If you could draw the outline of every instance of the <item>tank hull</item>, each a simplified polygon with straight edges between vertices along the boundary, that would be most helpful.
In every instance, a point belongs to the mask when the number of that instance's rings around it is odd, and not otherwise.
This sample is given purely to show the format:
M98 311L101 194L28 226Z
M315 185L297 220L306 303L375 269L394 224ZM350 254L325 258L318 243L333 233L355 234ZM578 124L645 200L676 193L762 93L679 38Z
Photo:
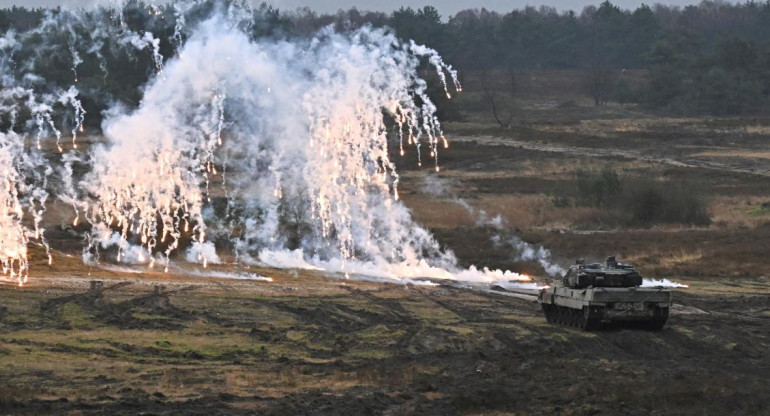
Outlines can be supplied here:
M610 287L588 288L573 288L561 286L555 286L541 290L539 294L539 301L549 322L567 325L589 330L597 329L602 323L619 322L638 322L653 330L661 329L667 320L669 308L671 304L671 291L658 287L636 287L616 288Z

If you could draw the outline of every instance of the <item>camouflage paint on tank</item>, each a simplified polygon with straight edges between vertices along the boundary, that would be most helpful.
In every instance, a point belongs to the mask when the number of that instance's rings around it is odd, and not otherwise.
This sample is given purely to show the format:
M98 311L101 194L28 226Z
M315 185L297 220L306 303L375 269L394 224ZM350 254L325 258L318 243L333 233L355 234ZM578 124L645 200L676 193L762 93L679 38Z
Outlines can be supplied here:
M580 259L567 272L562 279L553 286L540 291L538 299L542 306L548 322L574 326L588 331L598 329L602 323L617 322L637 322L648 329L655 330L662 329L667 320L672 297L671 291L660 287L641 287L643 277L633 266L617 262L615 257L609 257L605 265L597 263L587 264Z

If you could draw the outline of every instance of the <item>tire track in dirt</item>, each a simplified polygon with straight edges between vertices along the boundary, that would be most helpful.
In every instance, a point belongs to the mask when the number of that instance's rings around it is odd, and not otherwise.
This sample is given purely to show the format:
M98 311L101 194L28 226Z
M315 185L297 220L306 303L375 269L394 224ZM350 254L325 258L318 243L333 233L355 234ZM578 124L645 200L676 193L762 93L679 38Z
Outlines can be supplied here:
M423 329L423 325L396 299L389 299L376 296L371 291L361 290L347 286L343 286L350 294L372 304L376 305L385 310L388 316L396 318L395 323L404 329L405 333L394 346L395 350L401 352L399 355L409 355L404 353L413 342L418 333Z
M479 323L508 323L512 320L497 315L501 311L507 311L507 313L528 317L534 316L531 312L521 307L520 302L528 302L515 297L509 301L503 301L503 295L475 290L467 289L463 289L447 286L448 289L460 291L470 291L474 294L493 306L492 312L489 308L479 311L464 303L452 303L452 301L446 301L435 295L431 296L424 295L425 299L430 301L462 318L465 321Z

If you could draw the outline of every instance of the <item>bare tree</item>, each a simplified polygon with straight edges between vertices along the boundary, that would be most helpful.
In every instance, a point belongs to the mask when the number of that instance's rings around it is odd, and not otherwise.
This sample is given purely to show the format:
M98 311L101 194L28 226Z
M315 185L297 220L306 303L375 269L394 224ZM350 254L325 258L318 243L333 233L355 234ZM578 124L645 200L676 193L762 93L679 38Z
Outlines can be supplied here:
M515 98L518 86L516 75L514 69L508 69L501 78L503 78L503 86L493 85L496 76L490 71L483 71L480 73L481 79L481 87L486 99L489 103L494 117L497 123L504 128L510 128L516 112Z
M613 69L605 67L596 67L588 70L585 76L585 84L588 91L593 99L596 106L602 106L606 105L613 91L616 75Z

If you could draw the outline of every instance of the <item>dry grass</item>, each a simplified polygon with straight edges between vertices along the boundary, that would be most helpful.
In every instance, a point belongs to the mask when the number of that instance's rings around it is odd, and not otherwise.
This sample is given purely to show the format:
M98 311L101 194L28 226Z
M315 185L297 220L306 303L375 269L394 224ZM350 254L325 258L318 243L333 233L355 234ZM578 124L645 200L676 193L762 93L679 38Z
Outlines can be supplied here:
M750 134L769 135L770 135L770 126L766 125L749 125L745 127L745 131Z
M687 131L696 131L700 129L697 125L698 119L690 118L618 118L614 119L592 119L582 120L578 123L570 124L543 124L535 126L537 130L549 132L557 132L573 134L588 135L601 138L609 138L614 137L619 133L624 133L645 132L654 129L665 129L669 128L684 129Z
M482 210L486 215L486 220L491 220L498 216L511 228L526 229L526 228L565 229L573 228L575 224L597 223L600 213L597 208L589 207L554 207L549 196L541 194L531 195L504 195L484 194L475 199L466 201L476 211L473 215L464 207L454 201L432 200L422 197L405 199L405 203L412 211L419 223L431 228L466 228L480 225Z
M762 209L762 204L768 202L767 198L755 196L713 196L709 202L709 212L711 213L715 226L723 228L746 227L753 228L770 222L770 210Z
M422 196L413 196L409 195L402 198L405 205L411 209L414 219L419 223L428 228L440 228L471 227L475 226L476 221L466 208L454 201L431 199L426 198Z
M516 195L512 196L502 195L481 195L476 205L487 213L490 217L501 216L511 227L525 228L535 226L540 224L545 213L549 208L549 201L544 195Z
M690 265L697 262L703 258L703 254L701 250L691 251L692 252L681 249L674 252L663 252L638 254L627 257L628 261L632 262L648 260L654 258L658 266L664 268L672 268L680 266Z
M550 196L539 194L537 195L484 195L479 198L477 206L487 212L490 217L501 216L510 227L523 229L528 228L537 228L552 229L571 228L577 223L582 223L590 221L599 214L598 209L590 207L554 207Z

